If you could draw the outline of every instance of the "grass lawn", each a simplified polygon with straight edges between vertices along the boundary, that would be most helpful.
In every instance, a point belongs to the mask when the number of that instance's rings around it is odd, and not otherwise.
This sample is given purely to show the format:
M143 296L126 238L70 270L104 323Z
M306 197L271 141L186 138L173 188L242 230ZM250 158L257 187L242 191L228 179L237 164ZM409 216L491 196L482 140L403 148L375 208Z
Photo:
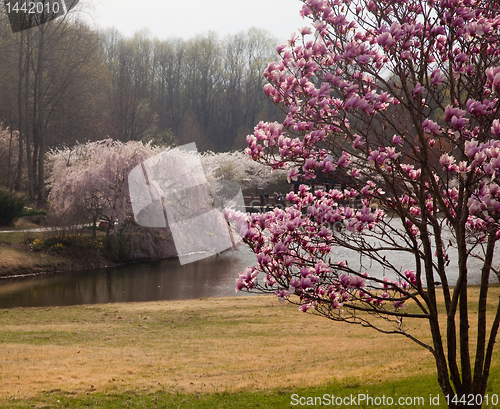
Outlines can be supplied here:
M20 230L35 229L40 228L46 226L35 223L29 220L29 218L23 217L21 217L12 224L14 225L8 226L0 226L0 231L13 231Z
M402 337L380 335L371 330L331 321L299 312L295 306L278 302L276 298L263 296L63 307L0 310L0 408L46 407L105 408L148 407L203 407L214 408L247 407L308 407L300 405L291 406L291 395L306 396L321 396L326 393L344 397L360 393L374 397L428 397L439 395L432 356L424 349ZM489 393L500 393L500 369L498 349L493 360L495 366L490 378ZM424 321L413 321L409 328L426 341L426 325ZM500 287L492 287L492 291L500 294Z

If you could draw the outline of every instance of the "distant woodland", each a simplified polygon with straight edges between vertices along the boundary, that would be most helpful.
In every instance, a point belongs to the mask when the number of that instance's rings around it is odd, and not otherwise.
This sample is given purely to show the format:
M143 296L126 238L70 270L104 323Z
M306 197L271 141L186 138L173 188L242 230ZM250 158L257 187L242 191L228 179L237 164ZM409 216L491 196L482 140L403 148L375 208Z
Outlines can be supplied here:
M264 30L253 29L223 38L212 32L187 40L175 38L160 41L145 31L136 33L132 38L126 38L116 30L96 31L75 19L59 19L27 31L12 33L7 16L2 10L0 14L0 162L0 186L28 192L30 199L44 200L46 196L44 158L49 149L109 138L126 142L131 140L152 141L156 144L179 145L195 141L200 151L228 151L245 147L245 138L259 121L279 119L280 112L262 91L264 80L262 74L268 63L275 58L276 39Z

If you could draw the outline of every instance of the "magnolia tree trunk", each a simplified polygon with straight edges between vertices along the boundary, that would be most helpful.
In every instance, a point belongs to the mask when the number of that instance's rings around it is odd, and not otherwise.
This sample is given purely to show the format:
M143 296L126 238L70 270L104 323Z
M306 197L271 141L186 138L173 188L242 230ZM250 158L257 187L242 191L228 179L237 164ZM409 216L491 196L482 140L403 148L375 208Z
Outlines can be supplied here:
M259 123L248 139L247 155L275 169L289 169L289 179L303 184L287 196L290 206L263 215L230 214L237 230L257 255L258 264L243 271L236 282L237 289L271 293L299 305L300 309L334 320L370 327L382 333L404 335L429 351L435 359L439 384L450 408L481 407L486 390L500 319L499 290L489 286L500 277L495 245L500 235L500 185L500 124L499 117L500 67L500 3L463 0L420 1L354 0L306 0L300 13L312 23L292 36L288 44L277 48L279 59L265 70L265 93L287 114L283 123ZM429 323L430 338L412 333L410 321L421 318ZM337 245L358 254L357 262L335 259L331 252ZM479 284L479 297L471 300L469 284ZM355 208L348 205L357 198L362 204Z

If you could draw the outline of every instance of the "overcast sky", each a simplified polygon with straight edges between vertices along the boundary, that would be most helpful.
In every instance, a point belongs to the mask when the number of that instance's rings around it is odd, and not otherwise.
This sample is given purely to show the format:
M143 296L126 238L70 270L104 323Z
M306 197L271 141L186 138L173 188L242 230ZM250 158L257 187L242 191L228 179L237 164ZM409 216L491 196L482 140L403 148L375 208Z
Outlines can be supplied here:
M299 0L138 0L80 0L81 6L85 9L82 14L101 27L114 27L127 36L133 35L137 31L147 27L153 35L163 40L169 37L180 37L187 39L212 30L224 35L245 30L253 26L269 30L281 43L288 39L291 33L301 27L309 23L298 15L302 4Z

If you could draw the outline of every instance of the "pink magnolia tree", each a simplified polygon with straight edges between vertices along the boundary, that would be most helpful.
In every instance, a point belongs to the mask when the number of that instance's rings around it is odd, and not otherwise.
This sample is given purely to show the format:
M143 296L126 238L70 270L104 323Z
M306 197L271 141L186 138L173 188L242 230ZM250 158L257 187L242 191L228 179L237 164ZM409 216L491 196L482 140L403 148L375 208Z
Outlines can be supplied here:
M490 282L500 277L495 245L500 235L500 123L499 118L500 68L500 1L451 0L304 0L301 14L313 24L293 34L287 45L278 46L279 61L270 64L264 73L268 83L263 90L287 115L282 123L259 123L248 139L247 155L275 169L288 169L289 179L304 182L296 193L288 193L289 207L262 214L232 214L236 227L257 256L258 264L243 271L236 282L237 290L271 293L299 305L300 309L334 320L367 326L387 334L401 334L428 349L435 359L439 384L451 407L479 406L485 393L500 319L499 299L489 297ZM356 264L336 259L332 253L338 246L358 252L362 261ZM410 319L428 320L431 341L411 333ZM470 303L470 282L480 283L479 298ZM311 186L327 183L344 185L340 188L311 190ZM495 314L487 315L487 303L495 304ZM362 205L348 206L355 197ZM404 258L406 267L394 262Z

